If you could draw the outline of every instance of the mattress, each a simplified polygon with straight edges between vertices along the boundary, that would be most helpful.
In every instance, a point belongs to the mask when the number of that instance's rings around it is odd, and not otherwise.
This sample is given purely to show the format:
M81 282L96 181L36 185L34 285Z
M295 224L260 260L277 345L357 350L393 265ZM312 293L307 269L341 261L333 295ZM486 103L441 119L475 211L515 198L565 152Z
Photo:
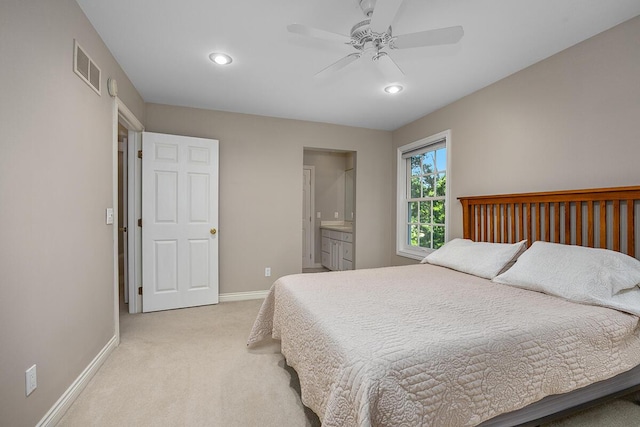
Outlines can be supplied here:
M302 401L318 415L324 426L473 426L501 414L516 410L551 395L569 392L627 371L640 364L640 332L638 317L606 308L577 304L544 294L493 283L485 279L428 264L399 267L286 276L275 282L263 304L248 339L250 347L269 336L281 340L281 352L299 375Z

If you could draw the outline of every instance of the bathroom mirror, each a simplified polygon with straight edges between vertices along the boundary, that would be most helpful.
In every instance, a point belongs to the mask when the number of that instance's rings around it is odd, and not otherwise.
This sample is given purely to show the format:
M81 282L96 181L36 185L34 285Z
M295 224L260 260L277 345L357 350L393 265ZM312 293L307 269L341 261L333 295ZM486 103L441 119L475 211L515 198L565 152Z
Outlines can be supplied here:
M345 171L345 221L354 221L355 219L354 201L355 197L354 184L354 169L352 168Z

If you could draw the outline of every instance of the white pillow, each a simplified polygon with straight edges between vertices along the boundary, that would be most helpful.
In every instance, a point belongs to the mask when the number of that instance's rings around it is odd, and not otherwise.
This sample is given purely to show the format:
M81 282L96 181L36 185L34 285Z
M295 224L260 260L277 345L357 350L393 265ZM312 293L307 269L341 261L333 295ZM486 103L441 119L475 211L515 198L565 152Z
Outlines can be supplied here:
M445 267L470 274L489 279L493 278L512 265L518 257L526 248L526 240L513 244L479 242L475 242L467 239L453 239L441 247L424 258L421 262Z
M537 291L561 297L576 302L605 306L640 315L640 261L624 254L604 249L597 249L537 241L520 256L517 263L510 269L493 279L494 282Z

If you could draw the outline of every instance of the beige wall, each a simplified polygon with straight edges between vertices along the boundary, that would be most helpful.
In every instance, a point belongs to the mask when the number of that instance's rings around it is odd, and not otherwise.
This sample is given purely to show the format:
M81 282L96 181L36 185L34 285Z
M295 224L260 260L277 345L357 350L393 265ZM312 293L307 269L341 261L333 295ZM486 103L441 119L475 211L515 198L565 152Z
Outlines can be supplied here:
M113 241L112 226L105 225L105 209L112 205L112 112L114 101L104 90L101 98L72 72L74 37L102 69L103 89L109 76L117 77L123 100L138 117L144 118L144 103L73 0L3 0L0 4L0 79L2 90L0 101L0 338L0 426L33 426L39 421L114 335ZM25 370L36 363L38 388L29 397L25 397Z
M640 16L631 20L502 80L393 132L393 146L397 147L447 129L452 131L452 165L449 178L454 199L450 237L460 237L462 233L461 207L456 198L463 195L474 195L633 185L640 184L640 44ZM395 241L391 247L393 264L414 262L405 258L395 256ZM391 225L395 227L395 211ZM395 148L393 166L395 176Z
M345 203L345 175L347 156L345 153L338 153L326 151L305 150L303 158L304 165L315 166L315 172L314 197L315 195L313 218L315 218L314 239L315 248L314 253L315 257L314 262L320 264L321 262L321 236L320 225L322 221L345 221L344 211ZM321 212L321 219L317 218L316 212ZM339 218L334 218L335 211L339 213Z
M146 120L147 131L218 139L220 143L220 191L219 195L220 223L220 293L266 290L278 276L301 272L302 234L300 221L302 210L302 182L301 175L304 147L357 151L357 206L358 216L356 234L357 268L384 266L389 264L388 242L392 239L387 226L391 221L391 166L389 162L391 147L391 132L380 131L310 122L153 104L148 104ZM264 278L264 267L272 267L272 277Z

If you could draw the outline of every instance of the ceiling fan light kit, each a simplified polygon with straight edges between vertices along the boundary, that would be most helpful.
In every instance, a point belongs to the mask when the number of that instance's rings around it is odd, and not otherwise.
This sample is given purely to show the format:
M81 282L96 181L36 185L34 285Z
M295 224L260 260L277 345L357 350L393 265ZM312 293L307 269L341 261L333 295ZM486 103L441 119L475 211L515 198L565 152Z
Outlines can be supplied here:
M364 56L372 60L377 66L385 78L389 81L397 81L404 76L404 72L393 60L386 50L412 48L457 43L464 34L463 28L459 26L430 30L394 36L391 25L398 11L404 0L358 0L360 7L367 18L355 24L351 29L349 36L318 29L301 24L291 24L287 27L289 32L305 36L351 45L357 51L346 56L317 73L316 76L326 76L334 73Z
M216 53L214 52L209 55L210 60L215 63L219 65L227 65L231 63L232 62L232 58L228 55L223 53Z
M385 86L384 91L387 93L392 94L396 94L403 90L403 86L399 85L391 85L386 87Z

